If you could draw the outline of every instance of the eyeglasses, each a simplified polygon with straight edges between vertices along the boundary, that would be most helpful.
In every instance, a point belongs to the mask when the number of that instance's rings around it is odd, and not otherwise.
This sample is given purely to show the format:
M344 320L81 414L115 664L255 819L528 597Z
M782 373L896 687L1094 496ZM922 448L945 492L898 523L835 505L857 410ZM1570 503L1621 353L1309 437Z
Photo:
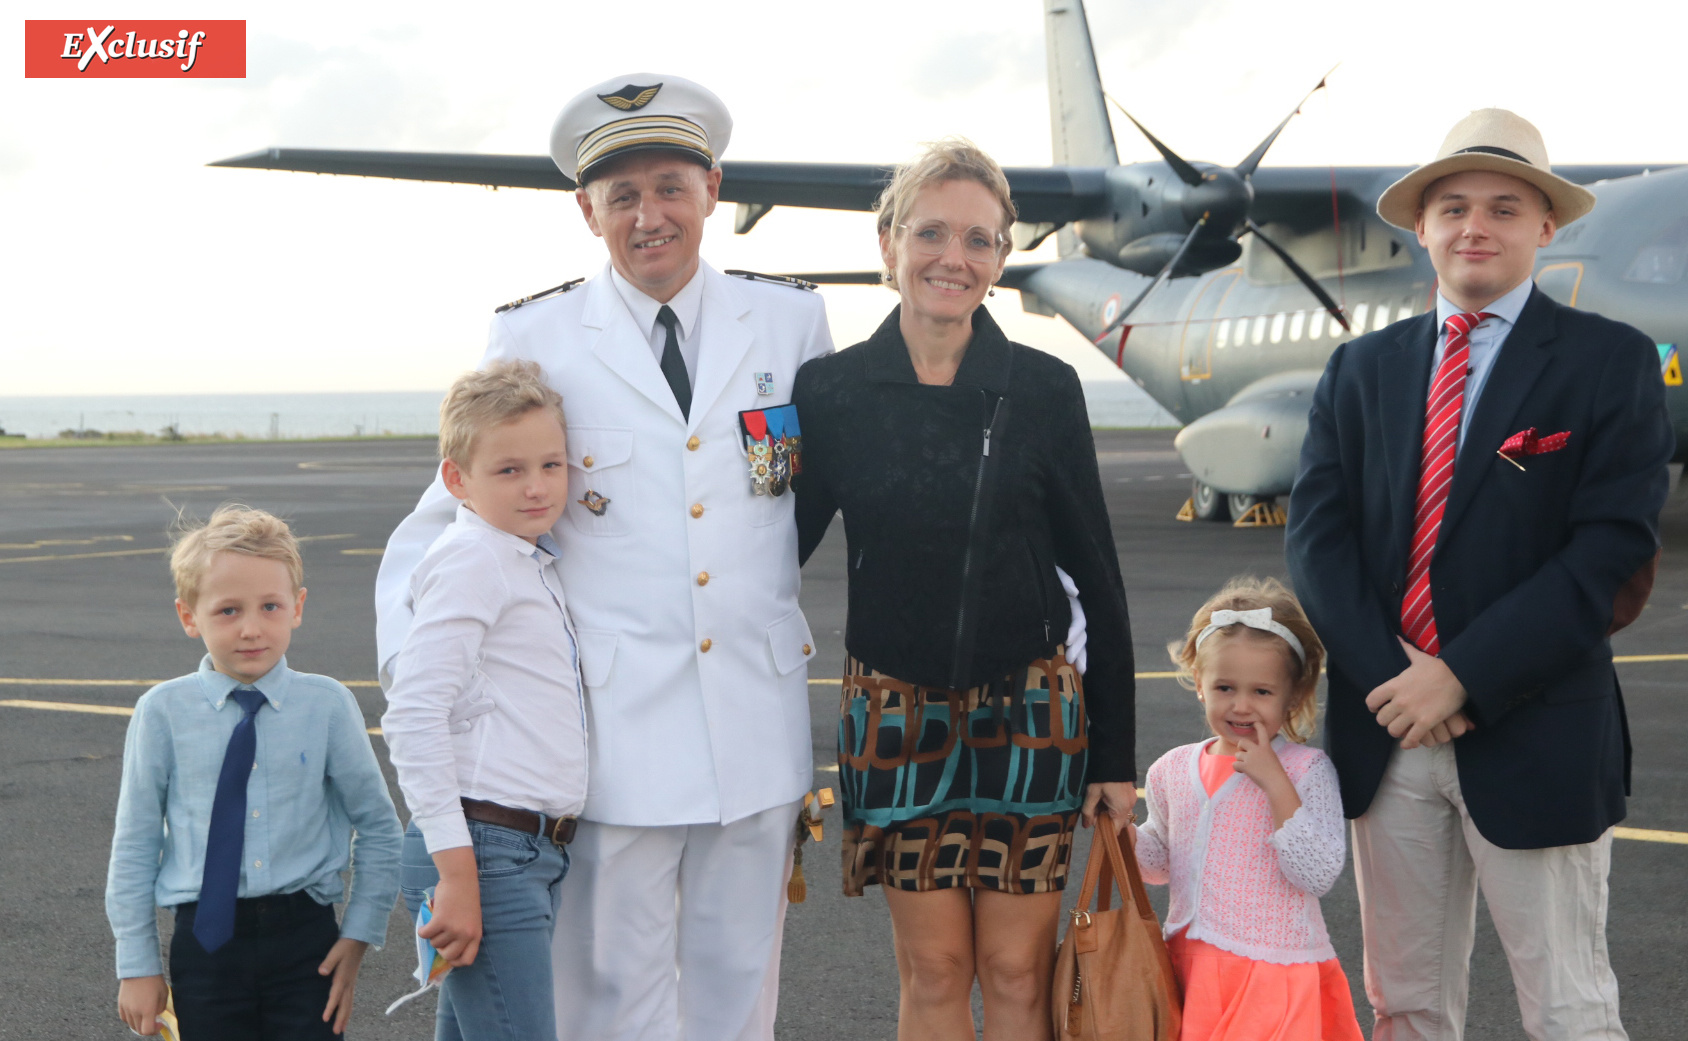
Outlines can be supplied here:
M963 252L967 259L978 262L997 260L1007 240L1000 231L977 226L970 227L961 232L955 232L945 221L930 220L912 224L899 224L899 228L909 233L910 246L917 253L929 256L941 256L956 237L961 238Z

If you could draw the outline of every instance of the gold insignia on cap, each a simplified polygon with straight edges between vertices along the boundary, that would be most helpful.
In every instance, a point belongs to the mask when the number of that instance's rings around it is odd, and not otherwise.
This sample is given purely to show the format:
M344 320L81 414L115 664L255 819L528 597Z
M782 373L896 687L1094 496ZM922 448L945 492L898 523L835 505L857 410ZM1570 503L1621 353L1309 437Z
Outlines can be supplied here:
M619 90L607 95L597 95L598 98L614 108L624 111L636 110L650 103L662 87L662 83L649 86L641 86L629 84Z

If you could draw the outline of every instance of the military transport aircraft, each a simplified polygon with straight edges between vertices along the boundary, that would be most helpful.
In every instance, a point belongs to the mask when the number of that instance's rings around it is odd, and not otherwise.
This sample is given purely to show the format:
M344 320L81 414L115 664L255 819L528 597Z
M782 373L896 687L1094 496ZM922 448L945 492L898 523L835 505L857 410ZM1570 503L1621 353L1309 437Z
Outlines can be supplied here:
M1406 167L1271 168L1259 164L1295 111L1235 167L1186 161L1125 113L1163 157L1161 161L1119 164L1082 0L1044 0L1054 166L1005 170L1020 214L1014 245L1029 250L1056 234L1059 260L1008 266L1003 283L1019 291L1026 311L1064 318L1185 425L1175 442L1194 479L1189 512L1200 519L1271 521L1273 499L1290 490L1313 388L1331 351L1345 339L1433 307L1435 274L1414 237L1379 220L1375 201ZM1634 324L1657 342L1680 459L1688 457L1688 401L1676 345L1688 346L1688 167L1628 165L1556 166L1558 174L1589 186L1600 198L1593 213L1563 231L1538 257L1537 283L1550 297ZM210 165L549 189L574 190L548 157L273 148ZM724 161L720 198L738 204L736 231L746 234L775 205L868 211L892 172L890 165ZM820 283L877 282L876 272L799 275Z

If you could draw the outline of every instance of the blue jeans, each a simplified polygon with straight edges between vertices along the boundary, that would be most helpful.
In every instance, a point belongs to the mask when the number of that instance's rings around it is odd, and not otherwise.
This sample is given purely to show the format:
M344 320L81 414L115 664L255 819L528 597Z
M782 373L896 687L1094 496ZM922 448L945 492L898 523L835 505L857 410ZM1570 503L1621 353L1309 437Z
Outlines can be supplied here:
M544 837L471 820L468 824L478 869L483 935L475 961L470 966L453 968L441 985L436 1022L435 1041L556 1041L551 949L561 883L568 870L568 855ZM402 895L414 921L428 888L437 884L439 876L419 828L412 822L405 833L401 858Z

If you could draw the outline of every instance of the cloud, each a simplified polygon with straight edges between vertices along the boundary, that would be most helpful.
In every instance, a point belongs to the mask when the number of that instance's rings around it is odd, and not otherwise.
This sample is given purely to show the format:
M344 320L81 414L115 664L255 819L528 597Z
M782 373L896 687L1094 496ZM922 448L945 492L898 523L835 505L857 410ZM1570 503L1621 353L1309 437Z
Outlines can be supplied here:
M245 100L239 118L266 129L268 144L319 147L472 151L501 129L508 106L477 94L450 94L446 81L407 53L414 45L417 33L400 25L361 45L322 47L292 39L261 35L253 41Z
M0 139L0 179L8 179L18 177L27 171L33 164L33 158L30 152L19 143L8 139Z

